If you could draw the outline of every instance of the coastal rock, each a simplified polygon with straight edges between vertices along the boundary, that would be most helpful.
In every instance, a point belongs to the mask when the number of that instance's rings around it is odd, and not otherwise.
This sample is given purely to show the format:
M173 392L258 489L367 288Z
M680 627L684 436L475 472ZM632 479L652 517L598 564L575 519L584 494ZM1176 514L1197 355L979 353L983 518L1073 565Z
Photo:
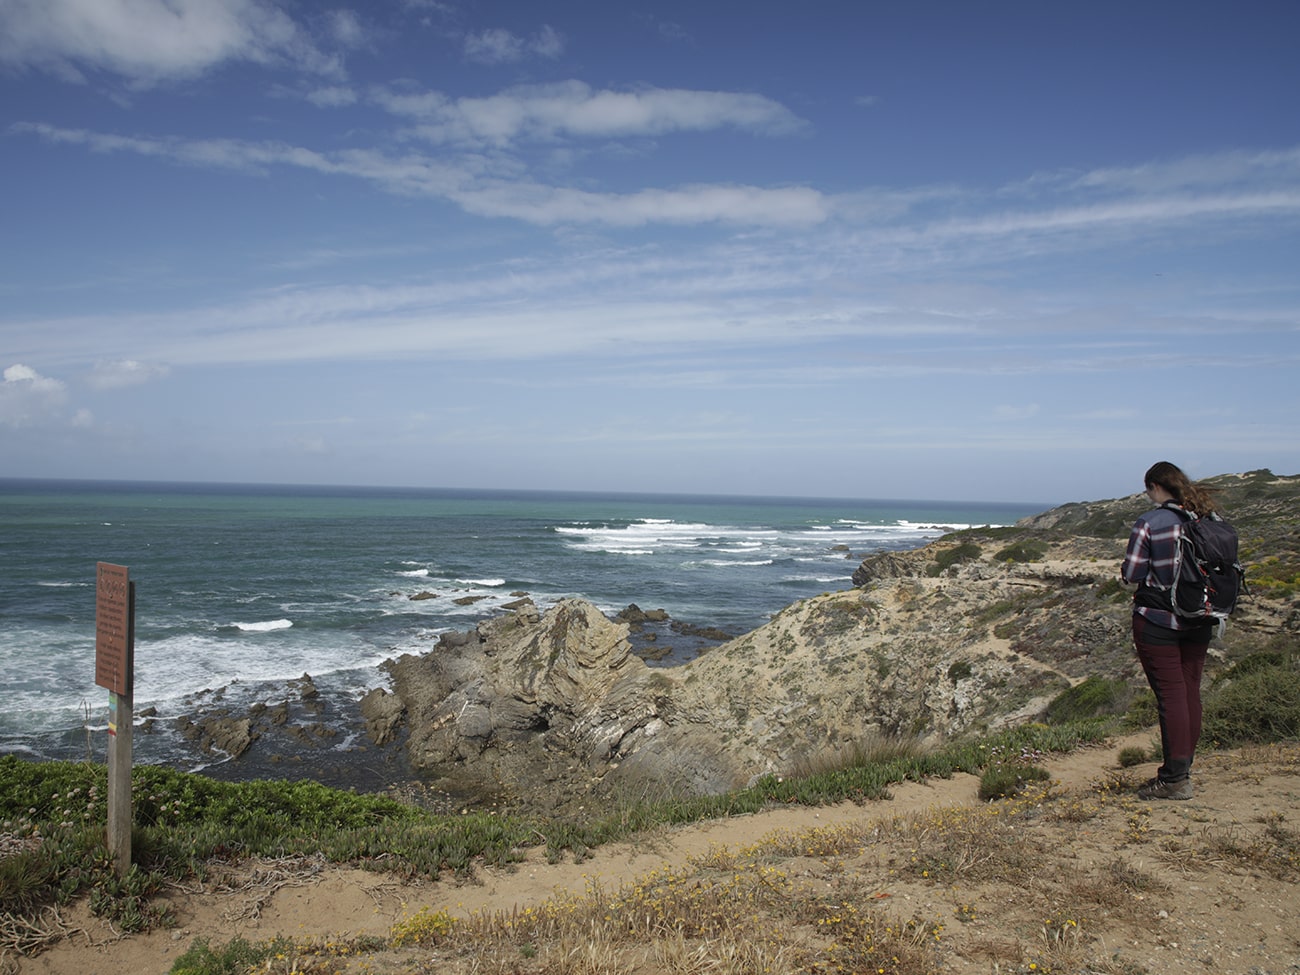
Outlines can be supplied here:
M787 774L847 753L876 737L934 742L975 730L988 730L1039 716L1054 697L1093 672L1141 681L1127 638L1128 594L1111 589L1118 558L1077 560L1069 538L1041 540L1036 560L1010 561L1002 536L975 532L909 552L880 553L862 562L858 588L798 601L758 629L672 668L650 668L630 649L628 619L638 625L644 613L633 604L612 620L584 600L568 599L539 614L531 604L460 634L445 635L433 652L389 662L393 691L407 709L409 763L420 775L448 779L532 808L557 814L617 793L713 794L749 784L765 774Z
M376 746L383 746L394 738L397 728L406 712L405 706L400 698L381 688L374 688L362 698L359 706L361 714L365 721L367 735Z
M905 552L881 552L864 559L852 575L851 580L854 586L861 587L877 581L910 577L920 574L922 570L915 553Z
M196 721L187 716L179 717L175 723L177 728L186 739L195 743L208 756L224 755L236 759L246 752L258 736L251 718L234 718L223 712L202 717Z
M647 622L664 622L669 619L669 615L665 609L642 610L636 603L631 603L614 618L618 621L631 624L643 624Z
M715 791L736 785L743 774L730 763L715 761L718 749L709 743L707 713L698 710L699 724L679 721L682 708L671 699L674 683L661 671L653 671L631 652L625 624L613 622L585 600L564 600L539 617L531 607L479 625L477 640L444 645L434 654L401 657L389 665L394 689L412 716L407 747L412 767L427 773L444 773L493 791L503 790L533 808L562 809L624 781L680 782L691 789Z

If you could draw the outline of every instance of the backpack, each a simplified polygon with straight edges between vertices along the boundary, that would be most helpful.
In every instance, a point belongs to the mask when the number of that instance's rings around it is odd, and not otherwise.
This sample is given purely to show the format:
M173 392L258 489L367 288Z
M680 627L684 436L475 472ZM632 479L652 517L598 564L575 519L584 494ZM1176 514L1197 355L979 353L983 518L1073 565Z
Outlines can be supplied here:
M1183 518L1175 561L1175 583L1171 589L1163 591L1162 595L1170 604L1169 608L1179 617L1192 620L1225 620L1233 612L1240 596L1246 591L1244 570L1238 559L1238 533L1230 523L1214 513L1201 517L1194 516L1176 506L1168 505L1169 509L1175 511Z

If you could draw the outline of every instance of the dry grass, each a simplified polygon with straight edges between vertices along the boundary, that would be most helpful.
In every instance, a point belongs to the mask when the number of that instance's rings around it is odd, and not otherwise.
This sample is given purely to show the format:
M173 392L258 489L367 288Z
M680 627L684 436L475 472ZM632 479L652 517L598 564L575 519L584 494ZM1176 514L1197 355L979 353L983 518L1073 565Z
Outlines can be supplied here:
M957 971L1137 975L1146 969L1113 950L1124 934L1142 937L1134 919L1189 875L1266 873L1287 885L1300 877L1297 834L1280 812L1229 829L1212 825L1174 830L1152 826L1152 806L1134 800L1128 780L1112 775L1087 790L1069 793L1051 784L997 804L940 808L881 820L863 819L800 832L774 832L749 848L716 847L680 866L653 871L614 891L591 887L581 895L556 898L514 914L481 913L457 920L424 945L437 948L437 962L401 969L415 972L560 973L865 973L911 975Z
M1234 803L1139 803L1131 790L1141 776L1111 771L1087 788L1067 790L1058 783L1041 784L1016 797L992 803L944 806L881 818L879 805L862 807L848 819L814 829L774 831L749 846L719 845L611 888L590 880L586 889L509 911L481 910L460 915L427 909L403 918L385 937L278 943L247 971L303 975L600 975L859 973L891 975L1165 975L1192 969L1233 971L1234 953L1258 951L1264 931L1274 930L1271 959L1300 957L1300 943L1267 910L1300 911L1300 833L1292 820L1296 783L1300 781L1300 744L1209 757L1201 774ZM1182 957L1180 944L1197 938L1198 954ZM1260 970L1292 971L1260 963ZM1205 919L1196 928L1195 905Z

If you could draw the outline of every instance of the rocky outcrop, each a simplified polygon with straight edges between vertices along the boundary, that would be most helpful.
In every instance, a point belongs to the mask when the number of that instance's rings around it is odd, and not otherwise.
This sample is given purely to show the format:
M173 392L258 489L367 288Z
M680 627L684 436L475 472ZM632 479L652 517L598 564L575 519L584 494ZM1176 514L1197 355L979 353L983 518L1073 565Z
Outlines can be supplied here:
M924 557L914 552L881 552L864 558L852 575L853 586L862 587L871 583L914 576L920 573Z
M629 628L650 624L654 616L632 605L613 621L582 600L564 600L542 614L528 599L514 604L513 611L467 632L445 634L431 652L389 662L393 693L368 696L376 733L392 737L404 712L410 763L424 777L554 814L619 795L711 794L744 785L765 774L797 772L853 750L876 736L934 741L1038 718L1057 694L1093 674L1143 685L1128 637L1130 599L1116 578L1129 524L1142 501L1131 498L1069 507L1008 528L956 532L916 551L879 553L864 560L853 577L856 588L796 602L754 632L728 641L678 667L650 668L629 647ZM1259 600L1240 606L1233 627L1264 634L1300 625L1284 600ZM1253 523L1245 493L1237 500L1243 523L1275 549L1299 550L1294 523L1275 516ZM1270 505L1296 493L1296 481L1262 472L1239 485Z
M406 708L401 698L381 688L374 688L363 697L359 705L360 712L366 724L366 734L375 745L384 746L394 739L398 727L406 712Z
M429 654L401 657L388 664L394 690L411 716L407 747L412 765L420 771L551 811L563 810L633 781L714 793L734 786L742 775L732 762L720 762L707 711L685 714L676 693L680 682L663 670L653 670L631 652L625 624L612 621L585 600L563 600L541 616L531 603L508 615L480 625L473 640L461 635L443 641Z
M237 758L244 754L260 734L254 730L252 718L236 718L224 713L202 716L197 721L185 715L177 719L176 724L183 737L194 743L207 755Z
M791 606L766 625L677 668L651 669L630 651L626 627L582 600L565 600L541 615L532 604L466 633L447 635L432 652L389 662L394 694L409 715L408 758L419 773L555 814L619 792L715 794L750 783L763 774L792 772L876 736L938 738L1034 716L1073 680L1073 657L1091 658L1098 645L1124 645L1122 609L1099 613L1078 634L1030 628L1032 641L1015 632L994 637L987 607L999 604L998 614L1033 619L1033 597L1073 586L1094 604L1099 583L1114 567L1093 566L1068 573L1041 565L1014 567L976 560L930 576L926 556L889 558L890 578L863 588L820 596Z

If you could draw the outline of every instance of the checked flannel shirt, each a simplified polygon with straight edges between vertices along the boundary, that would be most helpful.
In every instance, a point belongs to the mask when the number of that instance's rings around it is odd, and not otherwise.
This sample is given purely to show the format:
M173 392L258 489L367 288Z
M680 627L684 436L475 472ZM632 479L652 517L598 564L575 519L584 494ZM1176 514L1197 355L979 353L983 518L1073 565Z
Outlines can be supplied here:
M1121 570L1121 577L1126 583L1139 585L1139 596L1143 585L1167 590L1173 585L1178 551L1178 538L1182 531L1183 517L1178 512L1182 510L1170 503L1145 513L1134 524ZM1188 621L1167 610L1135 604L1134 613L1141 615L1155 625L1177 630L1205 625L1200 621Z

